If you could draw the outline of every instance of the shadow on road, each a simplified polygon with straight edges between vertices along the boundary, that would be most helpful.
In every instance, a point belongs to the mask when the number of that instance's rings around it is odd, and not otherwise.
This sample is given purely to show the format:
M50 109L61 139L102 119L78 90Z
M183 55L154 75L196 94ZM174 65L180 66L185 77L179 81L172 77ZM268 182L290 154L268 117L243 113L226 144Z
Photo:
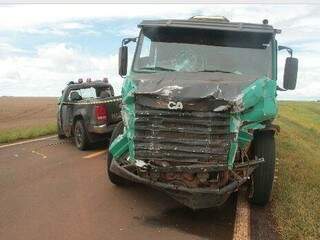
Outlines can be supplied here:
M163 207L159 214L155 215L137 216L133 218L148 227L160 229L167 228L196 236L202 239L233 239L233 232L236 207L236 194L231 195L230 199L223 205L217 208L203 209L195 211L176 202L163 193L142 185L135 185L134 188L135 193L132 192L133 189L125 189L134 195L135 199L137 195L142 196L146 196L147 193L149 197L139 200L142 205L152 207L154 201L160 202Z

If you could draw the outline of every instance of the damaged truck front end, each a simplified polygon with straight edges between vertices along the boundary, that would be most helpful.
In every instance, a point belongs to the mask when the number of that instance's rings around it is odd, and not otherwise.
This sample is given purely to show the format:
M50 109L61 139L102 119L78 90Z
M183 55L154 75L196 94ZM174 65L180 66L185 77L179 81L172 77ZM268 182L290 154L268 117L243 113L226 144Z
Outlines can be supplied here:
M251 177L257 167L264 164L266 160L263 154L256 154L252 145L255 136L260 132L267 132L273 135L277 128L271 123L277 113L276 92L277 88L276 75L276 66L277 44L274 37L277 31L268 25L238 24L227 22L201 21L193 19L185 21L178 20L144 21L139 25L142 29L137 45L132 70L125 80L122 90L122 115L123 123L116 129L109 149L108 170L110 180L116 184L123 183L124 179L146 184L164 191L178 201L193 209L206 208L223 204L229 196ZM126 46L122 46L120 50L120 75L126 75L126 63L121 63L127 56Z

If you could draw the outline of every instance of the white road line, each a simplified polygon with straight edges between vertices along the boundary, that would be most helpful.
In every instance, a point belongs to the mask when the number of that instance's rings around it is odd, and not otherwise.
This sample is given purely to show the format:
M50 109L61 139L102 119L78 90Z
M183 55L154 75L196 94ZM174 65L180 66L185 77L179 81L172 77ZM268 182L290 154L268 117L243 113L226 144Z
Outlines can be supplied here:
M49 139L56 137L57 137L57 135L53 135L51 136L40 138L33 139L19 142L9 144L1 145L0 144L0 149L3 148L14 146L19 145L30 143L34 142L41 141Z
M33 150L32 153L33 153L40 156L44 159L48 158L47 157L46 155L37 151Z
M238 193L237 202L237 206L235 220L234 231L233 236L233 240L246 240L251 239L250 230L250 207L245 195L246 195L244 191L239 191Z
M101 150L103 151L99 151L89 155L84 156L83 158L86 159L92 158L98 156L102 155L106 153L106 150Z

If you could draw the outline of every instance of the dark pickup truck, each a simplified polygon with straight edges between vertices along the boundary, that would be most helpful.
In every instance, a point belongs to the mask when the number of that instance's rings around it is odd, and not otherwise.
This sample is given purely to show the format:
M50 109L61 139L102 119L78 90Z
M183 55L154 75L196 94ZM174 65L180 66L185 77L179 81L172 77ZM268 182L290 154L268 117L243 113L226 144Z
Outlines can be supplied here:
M59 138L74 137L75 143L78 149L83 150L87 149L92 143L108 139L117 123L121 120L120 108L121 100L121 96L114 96L114 91L112 86L106 82L98 80L99 81L87 82L83 83L81 80L79 83L70 82L62 92L62 96L60 97L58 111L57 115L58 135Z

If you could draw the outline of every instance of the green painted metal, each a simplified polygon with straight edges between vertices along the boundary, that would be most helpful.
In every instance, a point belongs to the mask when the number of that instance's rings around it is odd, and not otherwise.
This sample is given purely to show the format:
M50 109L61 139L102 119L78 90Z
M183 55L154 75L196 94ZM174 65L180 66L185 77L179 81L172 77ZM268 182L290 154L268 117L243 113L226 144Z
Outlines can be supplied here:
M109 148L109 150L115 159L119 158L123 154L129 150L129 156L128 161L134 161L134 140L133 142L134 135L135 113L134 97L134 93L136 89L136 85L130 75L125 78L125 80L122 89L122 108L121 112L124 125L124 133L116 138L112 143Z
M253 138L252 134L246 131L240 131L239 133L238 140L240 149L241 148L245 148L246 146L250 144L250 143Z
M237 143L238 136L233 140L231 141L230 148L228 154L228 168L231 169L233 168L233 165L236 154L238 147L238 141Z
M110 144L109 150L115 159L120 157L123 153L127 152L129 148L129 142L127 137L127 133L123 133L125 134L120 135L115 139L114 140L111 145Z
M276 99L276 81L263 76L262 78L258 79L251 84L249 86L242 90L242 93L237 101L240 106L241 111L239 112L231 113L230 124L230 132L234 134L234 139L232 140L230 149L228 155L228 165L230 169L233 167L234 161L235 153L238 147L243 148L249 144L252 139L252 135L248 132L251 130L264 128L264 125L260 122L271 119L275 118L278 110ZM243 125L244 122L250 124Z
M251 123L252 122L261 122L269 119L273 119L276 115L278 110L276 99L276 89L277 85L275 80L272 80L266 77L264 77L257 80L243 91L243 95L242 102L244 110L248 110L241 114L241 120Z

